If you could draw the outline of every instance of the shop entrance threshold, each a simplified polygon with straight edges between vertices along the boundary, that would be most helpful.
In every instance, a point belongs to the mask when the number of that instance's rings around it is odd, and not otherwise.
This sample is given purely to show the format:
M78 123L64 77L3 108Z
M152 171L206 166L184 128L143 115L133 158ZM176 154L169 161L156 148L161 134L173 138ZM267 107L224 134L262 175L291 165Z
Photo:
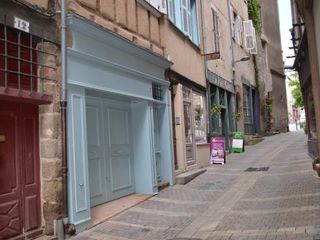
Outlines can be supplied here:
M140 194L133 194L128 196L105 203L91 208L91 221L89 227L90 228L91 228L105 221L114 216L119 214L124 211L148 199L154 195Z

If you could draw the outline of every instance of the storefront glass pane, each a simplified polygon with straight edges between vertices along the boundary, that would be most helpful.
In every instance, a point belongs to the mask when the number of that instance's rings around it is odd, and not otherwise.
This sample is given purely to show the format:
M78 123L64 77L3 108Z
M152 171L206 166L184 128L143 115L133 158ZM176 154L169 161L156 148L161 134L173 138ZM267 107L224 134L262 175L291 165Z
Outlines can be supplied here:
M206 143L206 115L205 98L204 96L197 93L193 92L192 96L193 100L193 104L194 120L195 141L197 143Z

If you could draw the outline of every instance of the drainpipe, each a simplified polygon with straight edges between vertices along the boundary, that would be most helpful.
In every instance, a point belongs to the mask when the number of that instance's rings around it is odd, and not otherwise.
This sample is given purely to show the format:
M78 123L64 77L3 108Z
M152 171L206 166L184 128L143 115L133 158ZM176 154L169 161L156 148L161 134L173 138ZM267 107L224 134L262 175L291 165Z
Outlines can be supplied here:
M209 116L210 112L211 99L210 98L211 93L210 92L210 84L208 81L208 73L207 75L208 67L208 63L205 56L204 57L205 74L206 86L207 89L206 94L206 99L207 109L208 115ZM202 39L203 51L203 55L206 54L207 50L206 49L206 31L205 24L204 11L204 7L203 0L201 0L200 3L201 9L201 13ZM207 128L207 133L210 133L211 121L211 119L212 118L208 117L207 122L208 130Z
M61 123L62 145L62 164L63 198L63 216L64 218L68 217L68 199L67 191L68 187L67 184L68 178L67 180L68 175L67 152L67 131L66 127L67 123L67 105L66 82L66 76L67 72L66 67L67 67L66 56L67 52L66 39L66 0L61 0L61 26L60 24L61 30L61 97L60 103L61 115Z
M234 45L232 35L232 24L231 20L232 20L231 14L234 14L230 12L231 4L231 0L229 0L227 1L228 9L229 27L230 34L231 50L231 54L232 72L232 81L234 89L234 101L235 107L234 105L235 109L237 105L236 91L235 76L235 66L234 49ZM236 121L234 122L235 126L235 130L237 131L237 123Z

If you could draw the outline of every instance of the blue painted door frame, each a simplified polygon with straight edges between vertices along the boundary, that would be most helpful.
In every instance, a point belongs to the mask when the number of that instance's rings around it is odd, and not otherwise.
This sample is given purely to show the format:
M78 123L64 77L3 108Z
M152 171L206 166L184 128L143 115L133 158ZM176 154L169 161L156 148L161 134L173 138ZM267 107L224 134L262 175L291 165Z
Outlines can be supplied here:
M159 116L159 126L160 150L162 154L160 172L162 179L173 183L173 167L172 134L170 112L171 105L170 100L169 83L164 78L165 69L172 64L161 57L134 45L111 32L107 32L91 23L70 14L68 22L74 44L68 50L67 66L68 100L68 165L69 169L68 182L69 222L75 224L77 232L84 230L88 225L91 219L90 206L90 191L88 163L86 104L88 91L93 91L106 97L115 96L126 99L132 111L132 124L134 169L135 192L153 194L157 191L154 160L153 135L153 103L161 104ZM152 83L158 84L163 90L163 101L153 100L152 90Z

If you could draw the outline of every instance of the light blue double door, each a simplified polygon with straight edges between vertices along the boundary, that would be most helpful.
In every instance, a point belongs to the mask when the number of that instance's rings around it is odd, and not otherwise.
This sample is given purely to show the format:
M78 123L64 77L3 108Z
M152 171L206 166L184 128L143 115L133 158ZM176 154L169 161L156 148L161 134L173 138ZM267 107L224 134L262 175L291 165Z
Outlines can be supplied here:
M129 103L98 98L87 97L86 106L87 128L88 156L89 177L90 197L90 205L94 206L125 196L135 192L132 150L132 141L130 123L130 108Z

